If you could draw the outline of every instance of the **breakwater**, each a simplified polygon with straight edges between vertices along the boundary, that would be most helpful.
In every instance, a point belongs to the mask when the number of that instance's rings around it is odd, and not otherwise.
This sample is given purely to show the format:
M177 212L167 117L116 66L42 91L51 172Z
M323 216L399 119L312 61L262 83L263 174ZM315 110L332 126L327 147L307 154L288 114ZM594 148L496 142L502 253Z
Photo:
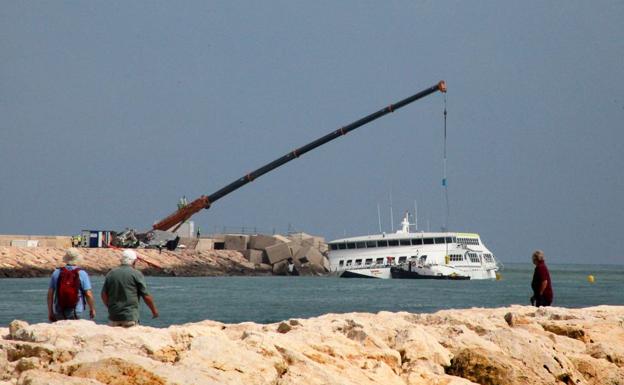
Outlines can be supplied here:
M179 250L173 251L150 249L136 249L141 260L137 262L136 267L146 275L159 276L225 276L248 275L272 275L272 269L270 265L250 262L239 251L231 250ZM46 277L50 275L54 269L63 265L62 259L65 252L65 248L33 247L14 247L6 246L0 248L0 278ZM119 265L120 251L111 249L82 248L80 252L82 256L80 267L95 275L104 275L113 268Z
M198 384L402 384L420 385L429 384L588 384L624 384L624 306L602 306L578 309L513 306L491 309L446 310L431 314L419 314L400 312L330 314L308 319L291 319L271 324L242 323L231 324L209 321L159 328L140 326L131 329L113 328L84 320L30 325L22 321L14 321L6 328L0 328L0 381L22 384Z

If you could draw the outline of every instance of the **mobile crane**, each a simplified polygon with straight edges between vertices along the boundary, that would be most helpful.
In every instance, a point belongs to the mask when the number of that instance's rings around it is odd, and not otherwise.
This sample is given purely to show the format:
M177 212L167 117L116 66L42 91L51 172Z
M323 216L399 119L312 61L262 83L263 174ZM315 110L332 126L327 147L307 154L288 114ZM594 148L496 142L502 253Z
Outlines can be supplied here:
M395 111L413 102L438 91L443 93L447 91L446 84L443 80L438 83L409 97L392 104L338 129L301 147L296 149L269 163L245 175L210 195L203 195L179 209L153 225L151 230L145 233L136 233L133 229L128 229L116 235L112 245L119 247L138 247L140 243L154 245L157 232L175 232L181 225L195 214L203 209L208 209L216 201L263 175L287 163L324 144L348 133L387 114ZM168 240L167 237L161 239Z

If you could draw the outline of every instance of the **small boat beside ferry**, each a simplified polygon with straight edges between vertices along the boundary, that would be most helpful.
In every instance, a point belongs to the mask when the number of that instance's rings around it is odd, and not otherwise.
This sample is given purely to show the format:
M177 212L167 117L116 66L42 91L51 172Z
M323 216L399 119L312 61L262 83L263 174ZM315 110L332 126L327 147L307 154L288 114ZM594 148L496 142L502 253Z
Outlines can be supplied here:
M385 233L339 239L329 242L329 256L330 270L342 278L420 279L495 279L500 266L493 254L484 244L480 238L479 234L454 232L410 232L409 214L406 214L397 233Z

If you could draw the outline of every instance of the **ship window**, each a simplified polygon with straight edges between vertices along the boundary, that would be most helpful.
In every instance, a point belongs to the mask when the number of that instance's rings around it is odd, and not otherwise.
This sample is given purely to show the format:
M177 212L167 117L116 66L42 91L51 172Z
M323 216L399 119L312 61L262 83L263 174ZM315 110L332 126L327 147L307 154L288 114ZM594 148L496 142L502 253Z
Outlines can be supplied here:
M388 241L386 240L379 240L378 242L377 240L378 247L387 247L388 245Z
M471 262L475 263L479 263L480 261L480 260L479 256L475 253L468 253L469 258Z
M338 244L338 249L342 250L345 249L346 249L346 244L342 243Z
M366 246L365 242L356 242L356 248L365 248Z
M397 240L389 240L388 243L389 246L397 246L399 245L399 241Z
M339 263L339 267L343 267L344 265L344 260L340 260Z
M398 263L405 263L407 259L407 257L405 256L400 256L398 260Z
M401 239L400 241L400 245L403 246L408 246L412 243L410 243L410 239Z
M347 249L354 249L355 247L355 243L351 242L349 243L347 243Z
M435 240L435 244L444 244L445 242L445 238L443 237L439 237L434 239Z
M360 266L362 263L362 259L357 259L356 258L355 263L356 266Z
M446 237L446 243L451 243L453 242L452 237Z
M384 259L382 258L377 258L376 260L376 264L382 265L384 261Z
M371 265L373 260L372 258L369 258L365 260L365 265Z
M463 256L460 254L451 254L450 256L450 260L453 261L463 261Z
M456 237L452 237L451 243L452 242L453 243L457 243L457 238Z
M351 266L352 264L352 260L347 260L346 265L347 266Z
M336 244L330 244L331 251L332 250L337 250L338 248Z
M424 244L433 244L434 242L433 238L424 238L423 241Z
M416 238L418 239L412 239L411 241L413 246L414 245L421 245L423 243L421 238Z
M372 248L377 247L377 242L375 241L367 241L366 243L366 247L368 248Z

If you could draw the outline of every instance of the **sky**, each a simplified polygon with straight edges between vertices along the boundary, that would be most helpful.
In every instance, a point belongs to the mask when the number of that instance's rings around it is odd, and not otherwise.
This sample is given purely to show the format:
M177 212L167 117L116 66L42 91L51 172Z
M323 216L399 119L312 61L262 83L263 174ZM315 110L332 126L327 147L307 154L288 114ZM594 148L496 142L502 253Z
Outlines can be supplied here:
M191 199L210 194L259 167L311 141L379 109L445 80L447 84L447 163L449 222L442 187L443 163L444 95L437 92L300 157L226 196L192 218L204 233L255 229L259 232L303 231L330 239L369 234L397 229L403 213L417 205L419 229L436 231L446 225L451 231L476 232L502 262L530 262L531 251L542 248L551 263L624 263L624 22L623 1L482 1L342 1L213 1L1 2L0 16L0 234L72 235L84 229L122 230L129 227L144 231L175 210L179 197Z

